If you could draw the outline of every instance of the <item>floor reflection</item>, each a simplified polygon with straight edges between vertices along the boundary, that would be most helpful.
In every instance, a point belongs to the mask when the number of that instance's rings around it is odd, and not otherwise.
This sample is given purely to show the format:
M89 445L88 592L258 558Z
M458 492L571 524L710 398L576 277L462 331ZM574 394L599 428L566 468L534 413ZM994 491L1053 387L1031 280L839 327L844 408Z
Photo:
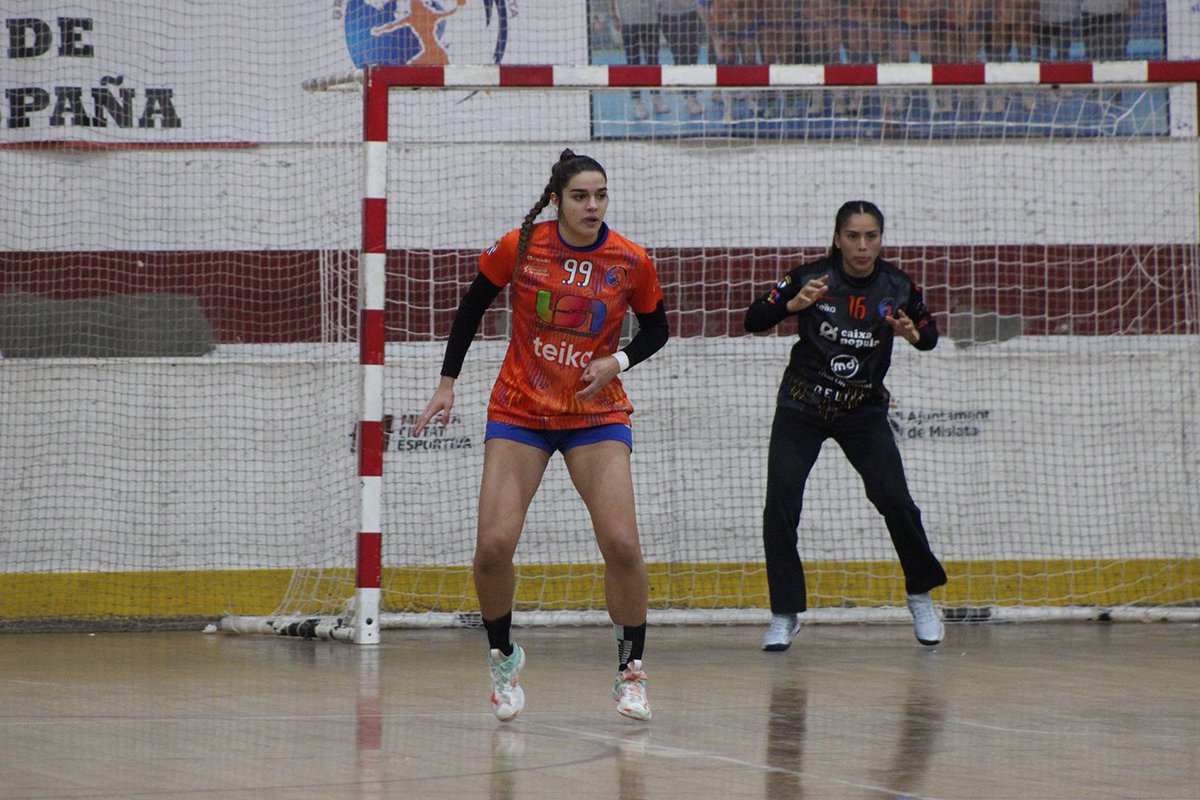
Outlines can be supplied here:
M807 726L808 689L802 676L793 676L790 682L780 682L772 685L768 721L766 762L772 769L765 774L764 800L800 799L804 796L802 781L800 774Z
M904 798L913 793L917 793L924 781L933 755L937 750L945 720L945 698L939 688L939 661L920 659L907 677L906 695L895 746L888 764L880 770L879 783L889 788L879 796L890 800Z
M650 736L650 730L644 726L622 736L618 744L617 757L620 790L619 797L623 800L646 800L645 771L645 758Z
M358 658L355 737L355 749L359 776L358 797L362 800L377 800L384 797L383 721L381 701L379 651L373 648L355 648L354 655Z
M518 772L518 763L525 750L525 741L524 734L517 726L504 725L496 728L492 735L491 742L492 761L489 788L489 800L513 800L517 795L515 791L516 776Z

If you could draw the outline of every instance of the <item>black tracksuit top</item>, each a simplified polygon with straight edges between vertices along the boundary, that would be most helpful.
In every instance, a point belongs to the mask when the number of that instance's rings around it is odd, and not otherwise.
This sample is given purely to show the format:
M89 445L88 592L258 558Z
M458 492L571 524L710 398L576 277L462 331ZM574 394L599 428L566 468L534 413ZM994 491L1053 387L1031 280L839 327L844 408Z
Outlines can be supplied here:
M863 406L887 407L890 396L883 383L891 361L894 333L884 316L900 308L914 322L920 337L915 346L920 350L933 349L939 336L935 321L926 309L921 290L907 273L889 262L877 258L873 272L865 278L852 277L843 270L840 252L793 268L765 295L754 301L747 309L744 324L747 332L767 331L791 315L797 318L799 337L792 350L780 389L779 403L814 410L827 419ZM810 280L828 274L826 295L801 312L789 312L785 306Z

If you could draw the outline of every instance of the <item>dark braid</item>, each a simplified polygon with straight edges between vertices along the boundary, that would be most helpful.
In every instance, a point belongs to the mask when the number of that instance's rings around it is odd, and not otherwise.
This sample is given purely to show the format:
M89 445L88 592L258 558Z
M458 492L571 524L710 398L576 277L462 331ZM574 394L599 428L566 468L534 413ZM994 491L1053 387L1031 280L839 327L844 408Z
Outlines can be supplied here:
M557 162L552 166L550 178L540 197L525 217L520 228L514 273L515 278L525 254L530 236L535 220L550 203L552 195L556 195L561 202L563 190L568 182L577 174L587 171L595 171L607 177L605 170L595 159L585 155L578 155L568 148L562 151Z
M845 202L839 209L835 218L834 242L830 249L830 257L840 252L836 242L837 235L848 222L851 216L857 214L866 214L874 217L878 224L882 235L884 228L884 216L880 209L873 203L863 200Z

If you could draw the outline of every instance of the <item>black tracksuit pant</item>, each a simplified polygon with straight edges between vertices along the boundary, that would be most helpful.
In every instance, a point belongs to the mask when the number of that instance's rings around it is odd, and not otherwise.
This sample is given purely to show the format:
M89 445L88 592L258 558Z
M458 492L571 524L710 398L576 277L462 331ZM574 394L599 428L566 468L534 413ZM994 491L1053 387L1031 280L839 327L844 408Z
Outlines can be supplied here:
M883 408L863 408L826 421L814 411L779 405L776 410L769 444L767 490L763 519L763 535L771 611L780 614L803 612L807 607L805 576L797 548L797 529L801 514L805 484L825 439L834 438L863 480L867 497L883 516L904 573L907 594L921 594L947 582L945 571L931 550L920 517L920 512L909 493L900 454Z

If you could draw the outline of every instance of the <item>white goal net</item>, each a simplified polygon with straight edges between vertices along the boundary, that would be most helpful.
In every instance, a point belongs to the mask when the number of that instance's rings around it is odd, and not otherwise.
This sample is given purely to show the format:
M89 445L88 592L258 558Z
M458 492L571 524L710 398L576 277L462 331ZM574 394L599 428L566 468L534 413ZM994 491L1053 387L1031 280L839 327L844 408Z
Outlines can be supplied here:
M897 346L889 377L892 423L932 545L951 577L935 597L951 617L1186 614L1200 602L1200 464L1195 426L1200 416L1200 172L1194 84L1127 80L1065 85L1028 81L936 85L915 64L917 79L826 87L774 70L768 86L702 84L688 71L655 87L595 85L596 68L558 69L549 86L499 86L502 68L464 68L460 84L392 90L388 104L364 113L389 132L376 146L306 142L287 148L148 149L122 158L150 183L190 180L198 214L219 214L230 235L217 242L186 240L171 232L136 250L99 224L86 241L59 242L53 220L80 206L22 211L26 236L8 248L0 363L6 406L0 453L9 464L3 482L0 627L225 620L225 628L315 634L353 624L364 518L377 514L381 543L380 620L384 626L475 623L470 573L486 402L507 342L506 292L488 313L457 385L454 419L413 437L410 426L434 389L454 308L476 272L476 255L525 216L563 146L596 157L609 172L609 225L648 248L662 281L673 340L623 378L634 406L634 482L655 620L765 620L767 602L760 529L770 415L794 329L753 337L742 330L743 310L791 267L828 249L836 207L853 198L875 201L887 216L883 255L917 278L944 337L932 353ZM888 619L903 608L903 581L886 530L844 457L829 443L808 483L799 540L816 619ZM556 456L534 500L517 553L518 623L602 621L603 569L586 512ZM360 230L365 192L386 202L382 385L364 388L358 327L365 280L357 248L335 244ZM378 388L382 475L379 493L364 491L359 433L372 388ZM68 149L0 151L0 159L37 158L51 180L74 181L98 153ZM136 210L153 227L155 206Z

